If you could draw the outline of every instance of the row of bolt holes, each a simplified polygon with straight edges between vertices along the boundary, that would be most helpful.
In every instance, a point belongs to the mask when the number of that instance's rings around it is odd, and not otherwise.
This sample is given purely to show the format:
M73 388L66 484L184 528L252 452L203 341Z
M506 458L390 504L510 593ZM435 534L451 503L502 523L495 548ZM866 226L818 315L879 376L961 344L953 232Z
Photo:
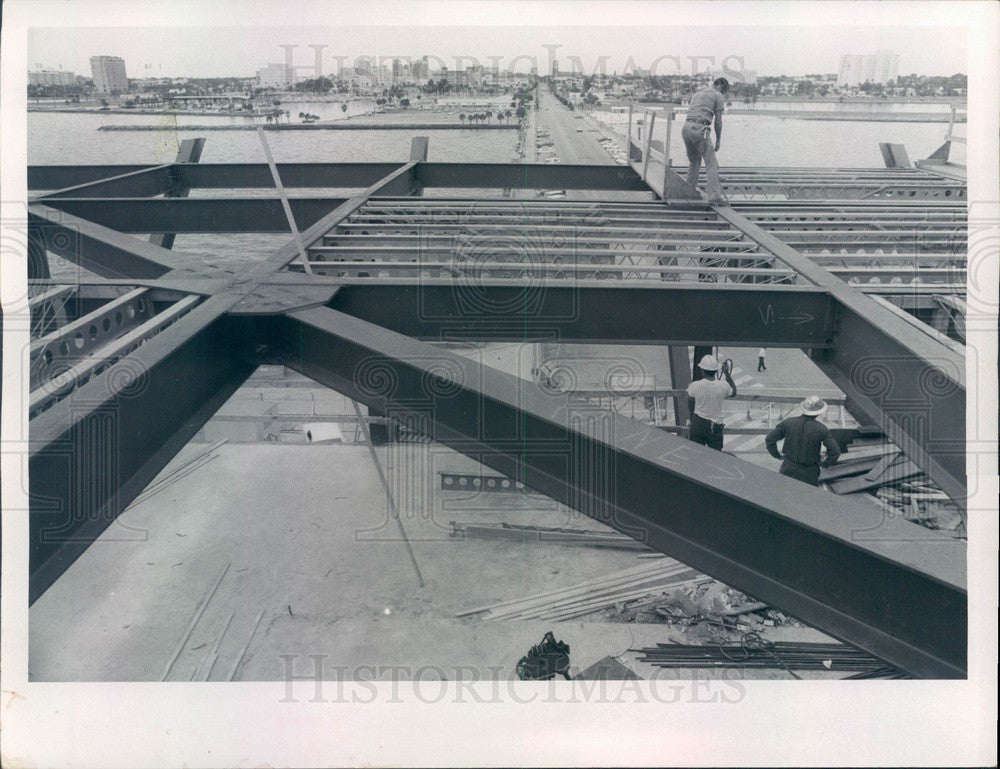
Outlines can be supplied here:
M458 479L458 485L464 487L469 485L469 480L463 477ZM494 479L487 479L486 485L490 488L495 488L498 482ZM471 482L472 486L477 488L481 486L481 479L475 477ZM503 488L510 488L511 481L507 480L503 480L498 483ZM444 485L449 486L454 482L452 478L446 477L444 480ZM515 487L520 490L524 488L523 483L516 482Z
M124 316L122 310L116 311L114 318L114 325L120 327L126 315L130 320L134 319L137 313L141 314L145 312L145 299L139 299L136 307L129 303L124 309ZM87 341L82 332L78 332L73 338L73 345L78 350L83 349ZM92 323L88 330L89 338L92 342L98 340L98 326ZM59 345L59 351L62 356L68 356L70 351L68 340L63 340ZM45 364L51 364L54 355L51 349L45 348L42 353ZM106 316L101 323L104 333L108 333L112 327L112 319Z

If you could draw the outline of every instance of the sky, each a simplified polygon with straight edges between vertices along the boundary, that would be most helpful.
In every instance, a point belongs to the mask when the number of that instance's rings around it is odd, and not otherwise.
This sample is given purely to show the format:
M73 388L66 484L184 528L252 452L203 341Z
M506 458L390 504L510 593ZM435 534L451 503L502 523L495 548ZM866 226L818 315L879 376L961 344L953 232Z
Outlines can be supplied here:
M501 69L527 71L534 62L542 73L550 71L552 58L563 71L569 70L574 55L589 74L602 64L607 74L629 68L653 69L656 74L690 74L711 64L756 70L759 75L837 73L842 54L865 54L886 48L900 54L900 74L945 75L968 72L964 27L851 26L800 27L672 26L668 17L651 19L647 26L615 26L613 14L604 26L457 26L178 27L109 27L31 28L28 35L28 68L61 68L89 76L91 55L114 55L124 57L129 77L249 77L266 64L286 62L285 46L292 46L291 61L301 76L312 77L319 46L323 75L337 71L340 56L349 67L357 56L413 58L428 54L432 67L498 63Z

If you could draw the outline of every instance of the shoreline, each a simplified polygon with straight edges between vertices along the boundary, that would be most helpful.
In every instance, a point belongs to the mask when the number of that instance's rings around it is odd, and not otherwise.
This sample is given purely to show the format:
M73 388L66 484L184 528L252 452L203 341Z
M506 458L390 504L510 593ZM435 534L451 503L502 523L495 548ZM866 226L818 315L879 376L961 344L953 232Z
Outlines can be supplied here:
M327 123L293 123L279 124L271 123L263 124L259 123L239 125L106 125L97 127L97 131L252 131L258 128L271 131L304 130L509 130L518 128L517 123L493 124L440 123L349 123L345 120Z

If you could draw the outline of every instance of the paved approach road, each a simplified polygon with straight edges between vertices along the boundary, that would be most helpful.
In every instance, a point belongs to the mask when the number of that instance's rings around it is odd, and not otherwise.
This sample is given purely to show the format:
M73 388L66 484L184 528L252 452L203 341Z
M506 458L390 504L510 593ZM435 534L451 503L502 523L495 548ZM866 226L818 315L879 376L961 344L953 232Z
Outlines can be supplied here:
M615 165L613 158L598 141L603 134L589 129L595 128L593 122L582 113L572 112L564 106L549 92L539 88L539 108L536 116L537 127L548 131L554 146L546 148L553 151L562 165ZM567 199L584 200L647 201L652 200L652 193L609 190L567 190Z

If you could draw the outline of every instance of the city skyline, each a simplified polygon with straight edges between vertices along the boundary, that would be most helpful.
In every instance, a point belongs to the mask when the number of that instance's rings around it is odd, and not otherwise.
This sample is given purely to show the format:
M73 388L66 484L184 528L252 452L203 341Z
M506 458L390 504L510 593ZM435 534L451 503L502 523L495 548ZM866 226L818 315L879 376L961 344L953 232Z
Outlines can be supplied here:
M311 76L319 53L322 75L353 65L358 57L376 57L377 63L390 64L394 58L410 62L429 55L433 70L479 64L524 72L536 65L540 73L549 72L554 59L565 72L575 64L586 73L654 69L653 75L690 74L710 67L753 68L761 77L837 73L844 55L864 55L888 48L899 55L899 74L948 75L967 72L964 29L943 27L835 28L780 27L771 29L763 41L757 28L743 27L611 28L612 34L600 44L590 39L593 30L585 27L442 27L418 29L391 27L296 28L203 28L170 29L141 28L31 29L28 36L28 68L87 73L91 56L121 56L131 77L253 77L260 68L290 60L300 75Z

